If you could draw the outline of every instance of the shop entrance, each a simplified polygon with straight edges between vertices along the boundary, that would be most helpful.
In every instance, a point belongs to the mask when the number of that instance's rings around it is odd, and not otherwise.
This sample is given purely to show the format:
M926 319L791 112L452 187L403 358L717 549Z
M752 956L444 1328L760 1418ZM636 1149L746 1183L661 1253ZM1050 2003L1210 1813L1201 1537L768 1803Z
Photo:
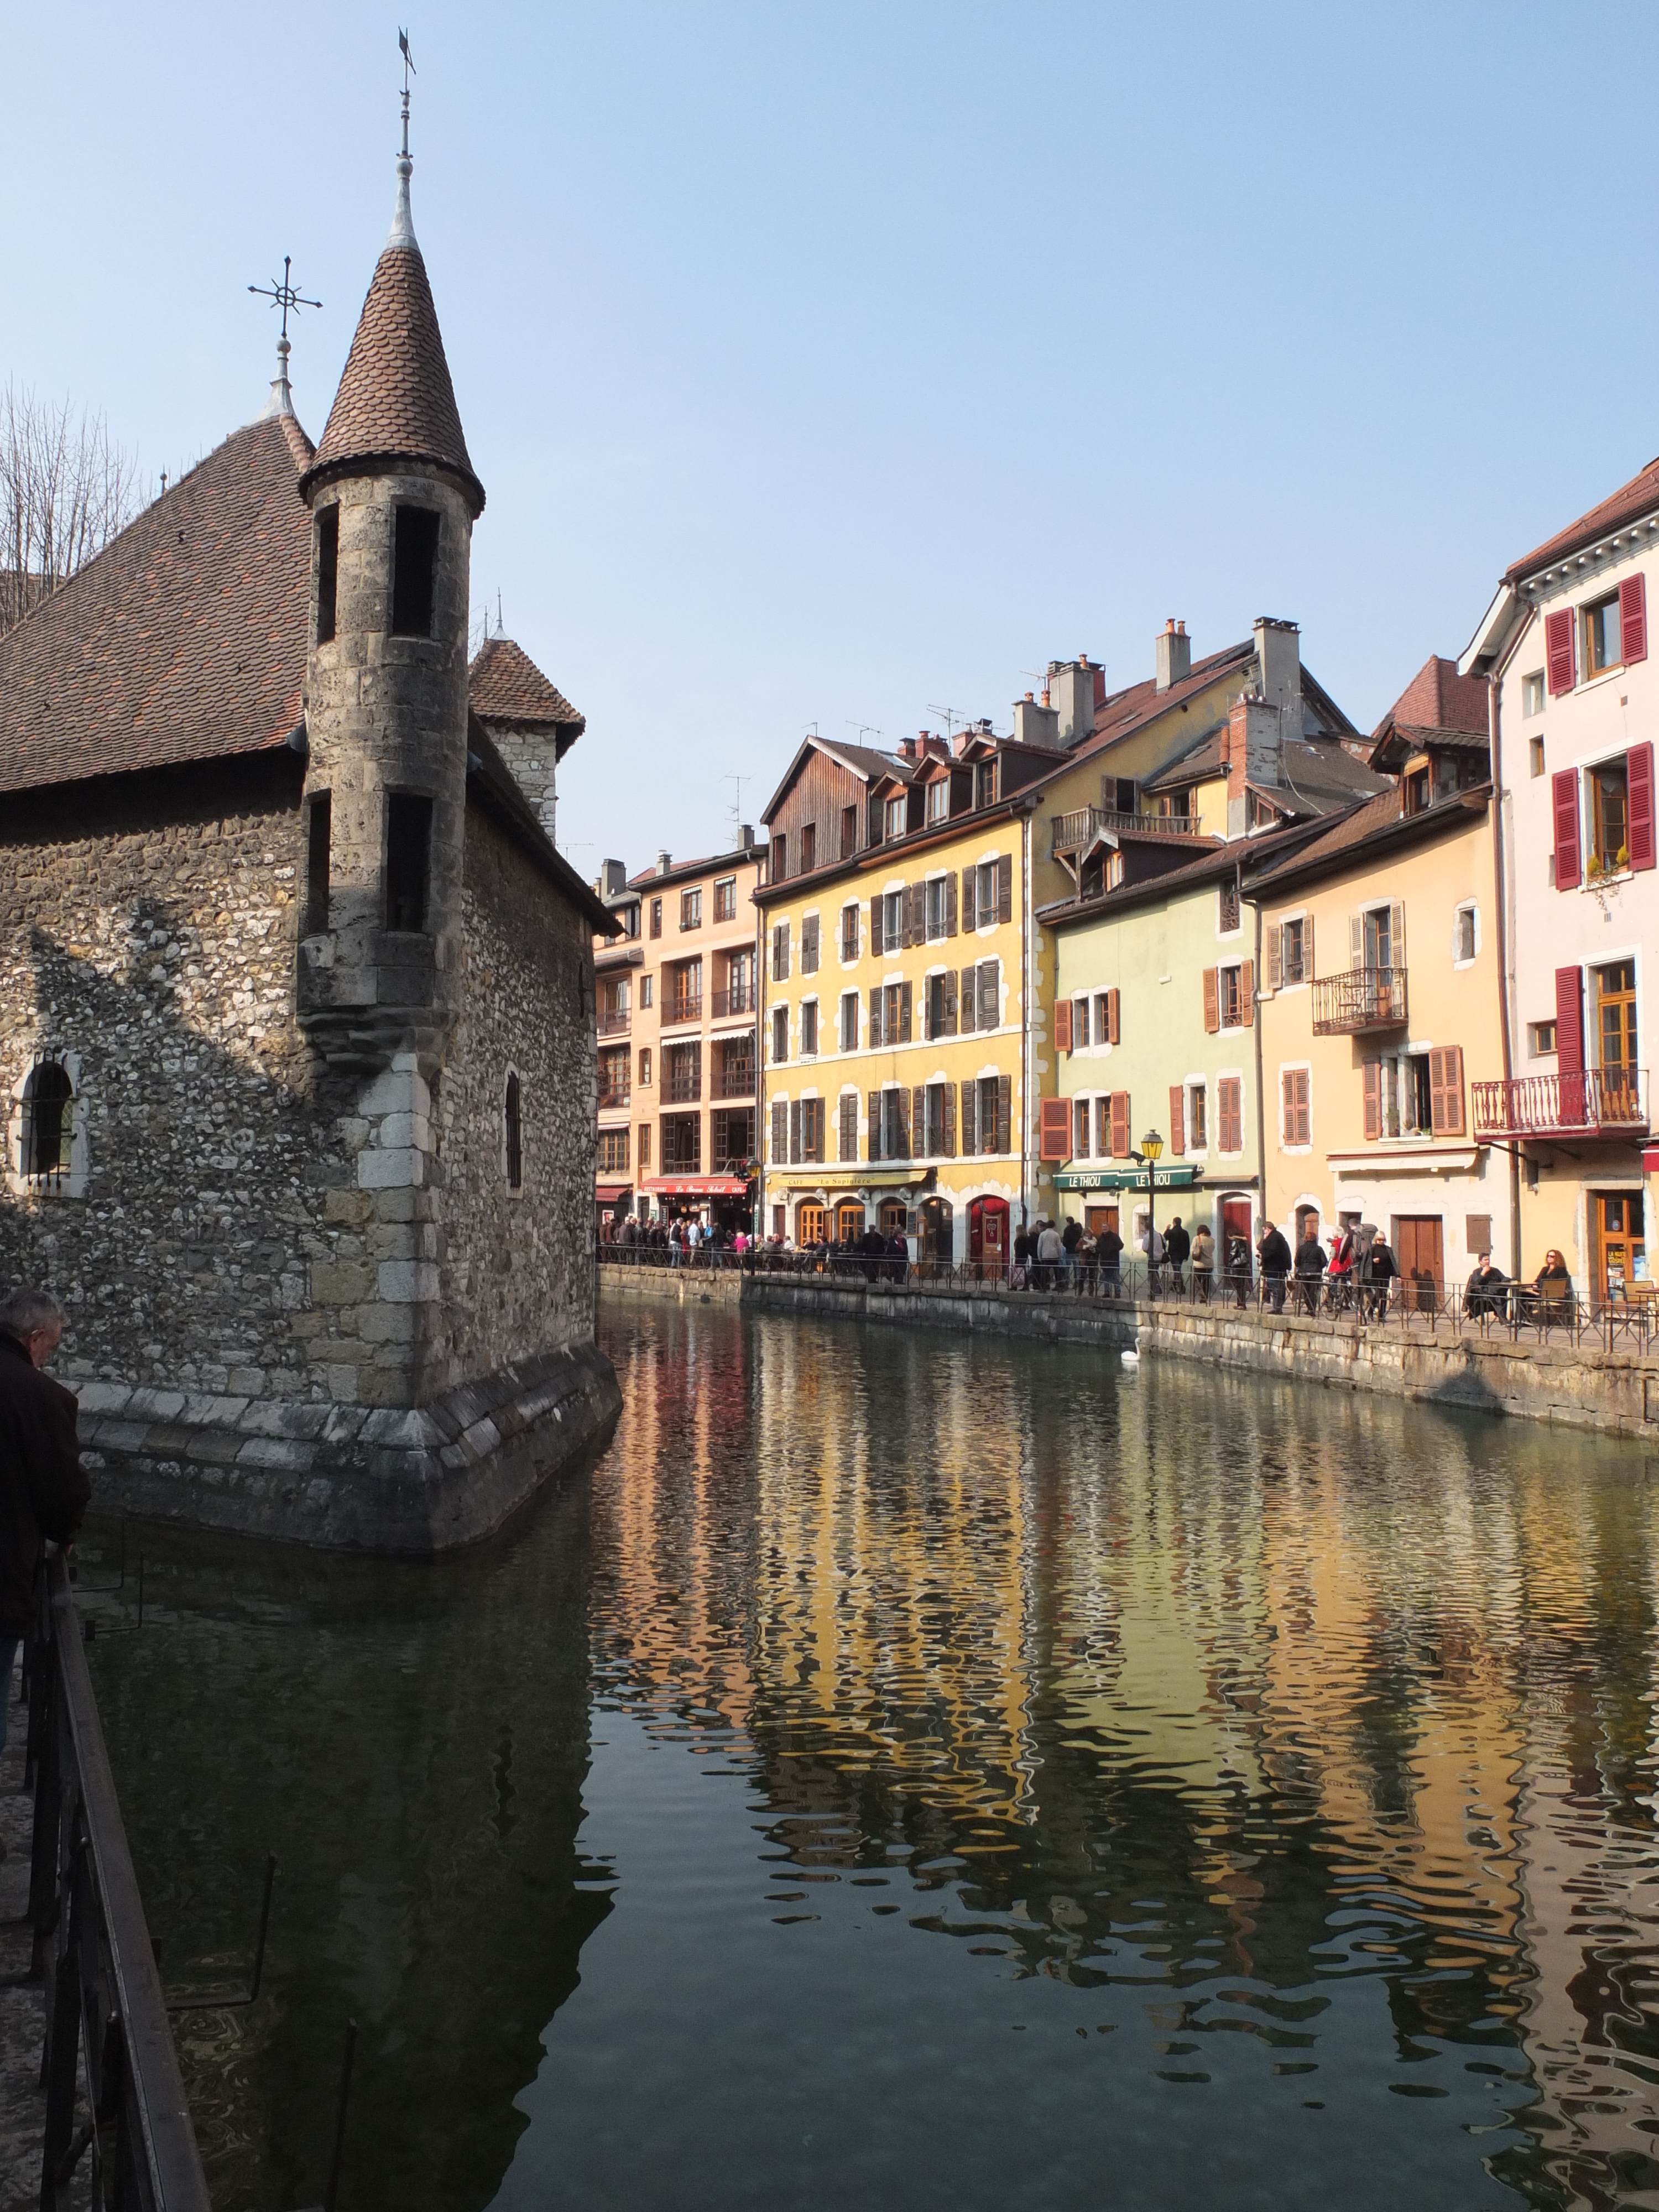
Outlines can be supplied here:
M1644 1239L1644 1212L1643 1194L1632 1192L1591 1194L1592 1224L1595 1240L1595 1279L1601 1301L1620 1303L1650 1295Z
M1009 1246L1009 1201L997 1198L981 1198L970 1202L969 1218L969 1260L983 1279L1000 1279L1006 1271Z
M916 1263L920 1272L930 1274L950 1267L953 1258L953 1210L949 1200L936 1196L925 1200L918 1210Z
M797 1247L802 1250L826 1241L828 1216L826 1208L821 1204L811 1202L801 1202L797 1210Z
M1411 1286L1405 1294L1417 1311L1433 1311L1444 1275L1443 1218L1437 1217L1394 1217L1393 1242L1395 1257L1403 1282Z
M1119 1208L1116 1205L1092 1204L1085 1206L1085 1225L1091 1235L1097 1237L1108 1231L1120 1234Z
M854 1243L865 1233L866 1211L861 1202L855 1200L842 1200L836 1208L836 1238L843 1247Z
M884 1238L907 1236L908 1223L908 1207L904 1199L890 1199L882 1201L879 1211L879 1227Z

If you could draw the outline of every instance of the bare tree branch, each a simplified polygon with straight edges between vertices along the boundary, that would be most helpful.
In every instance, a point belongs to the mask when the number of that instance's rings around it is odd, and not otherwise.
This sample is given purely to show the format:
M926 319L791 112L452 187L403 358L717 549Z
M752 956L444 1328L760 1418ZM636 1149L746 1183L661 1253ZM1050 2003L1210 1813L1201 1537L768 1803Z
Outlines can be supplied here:
M103 417L82 410L77 416L70 402L47 403L9 383L0 394L0 635L92 558L132 519L138 504L137 459L112 441Z

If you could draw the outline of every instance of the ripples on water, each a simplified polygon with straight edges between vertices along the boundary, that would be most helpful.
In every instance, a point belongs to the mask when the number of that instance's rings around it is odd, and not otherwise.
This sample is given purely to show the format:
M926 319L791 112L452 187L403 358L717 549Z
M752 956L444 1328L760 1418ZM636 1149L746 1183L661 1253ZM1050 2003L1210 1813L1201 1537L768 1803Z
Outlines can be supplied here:
M250 1926L264 1849L284 1860L269 1997L253 2014L185 2016L185 2060L220 2204L282 2212L319 2196L340 2033L348 2011L365 2023L343 2208L619 2208L951 2206L1562 2207L1659 2204L1654 1799L1655 1466L1644 1451L1534 1428L1152 1362L1129 1378L1091 1352L649 1308L606 1317L627 1411L597 1468L484 1552L430 1569L391 1568L152 1533L143 1636L127 1591L101 1597L94 1661L146 1895L175 1978L224 1976Z

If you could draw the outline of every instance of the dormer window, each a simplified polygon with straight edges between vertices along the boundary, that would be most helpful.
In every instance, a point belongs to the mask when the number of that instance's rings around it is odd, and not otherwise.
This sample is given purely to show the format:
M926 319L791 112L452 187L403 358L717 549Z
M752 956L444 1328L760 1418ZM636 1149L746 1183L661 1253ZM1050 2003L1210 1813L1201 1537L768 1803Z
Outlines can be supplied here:
M441 517L435 510L401 503L395 508L395 526L392 628L392 635L430 638L433 630L436 561Z
M339 508L331 503L319 513L315 525L317 589L316 642L320 645L332 641L336 634L338 560Z
M978 807L986 807L996 803L996 759L993 758L977 763L975 771L975 805Z
M903 837L906 830L908 801L904 795L888 799L885 808L885 836L890 840Z
M930 824L942 822L949 818L950 784L948 777L939 777L927 786L927 820Z

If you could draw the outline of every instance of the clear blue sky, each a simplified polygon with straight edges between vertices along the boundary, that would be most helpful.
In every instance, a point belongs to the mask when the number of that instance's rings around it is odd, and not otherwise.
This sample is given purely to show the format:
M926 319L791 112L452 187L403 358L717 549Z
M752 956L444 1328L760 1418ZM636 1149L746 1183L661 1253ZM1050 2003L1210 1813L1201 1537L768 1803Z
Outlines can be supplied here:
M1659 448L1651 154L1659 13L1652 5L1091 5L925 1L434 7L407 0L416 64L414 204L473 458L489 494L475 546L474 587L590 719L562 777L561 840L580 868L719 846L737 772L752 818L808 726L873 725L890 744L950 708L1006 726L1025 671L1087 650L1117 685L1148 673L1163 617L1183 617L1200 652L1238 638L1261 611L1299 620L1307 664L1362 726L1374 721L1430 651L1462 649L1504 565L1631 475ZM325 308L298 331L295 402L319 436L392 203L397 15L358 5L5 7L13 218L0 273L0 375L98 406L151 473L194 459L262 402L275 325L244 288L292 255Z

